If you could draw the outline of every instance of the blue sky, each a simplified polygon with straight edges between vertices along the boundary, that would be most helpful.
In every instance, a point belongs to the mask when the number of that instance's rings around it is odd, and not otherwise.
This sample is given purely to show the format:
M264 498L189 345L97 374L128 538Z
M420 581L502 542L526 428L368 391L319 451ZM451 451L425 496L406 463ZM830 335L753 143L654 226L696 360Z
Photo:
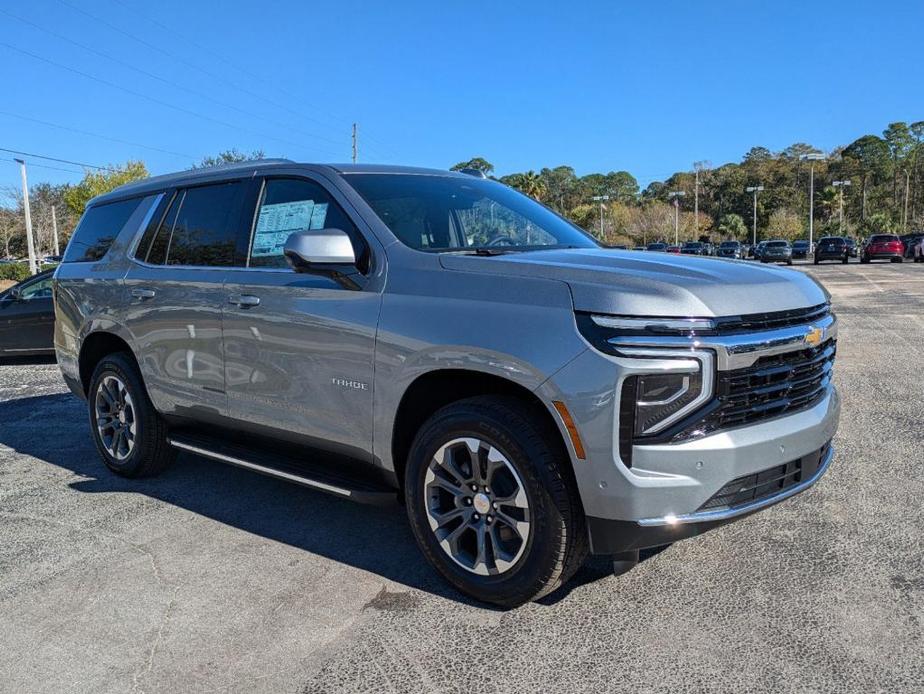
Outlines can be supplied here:
M185 168L203 156L233 147L306 161L347 161L350 155L350 123L359 122L361 160L445 167L478 154L492 161L500 174L568 163L581 173L626 169L644 185L703 159L718 164L739 159L754 144L777 150L800 140L828 149L884 127L893 120L924 120L920 30L924 23L924 3L799 2L753 3L731 2L410 2L304 1L224 2L113 0L0 0L0 69L5 97L0 103L0 147L102 165L141 157L154 174ZM30 180L77 181L80 168L31 159ZM19 182L12 155L0 151L0 186ZM50 124L97 135L79 134Z

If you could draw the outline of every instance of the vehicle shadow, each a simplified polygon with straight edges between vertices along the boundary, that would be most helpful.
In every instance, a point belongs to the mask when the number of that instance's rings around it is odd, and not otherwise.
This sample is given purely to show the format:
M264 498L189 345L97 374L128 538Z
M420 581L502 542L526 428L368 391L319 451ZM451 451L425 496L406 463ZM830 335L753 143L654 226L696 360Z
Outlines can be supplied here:
M310 489L189 454L180 455L175 465L156 479L129 480L112 474L101 462L89 434L84 403L67 393L22 398L0 402L0 445L70 471L86 479L70 483L70 488L88 494L120 492L142 494L268 539L279 542L367 571L401 584L465 604L483 608L487 607L456 592L423 560L415 544L402 507L397 503L384 507L365 506L333 497ZM591 558L570 582L542 600L543 605L553 605L580 586L613 574L610 563L604 558ZM56 421L55 436L37 436L40 422Z
M34 356L0 356L0 366L13 365L30 365L34 364L47 365L56 363L56 357L53 355L38 355Z

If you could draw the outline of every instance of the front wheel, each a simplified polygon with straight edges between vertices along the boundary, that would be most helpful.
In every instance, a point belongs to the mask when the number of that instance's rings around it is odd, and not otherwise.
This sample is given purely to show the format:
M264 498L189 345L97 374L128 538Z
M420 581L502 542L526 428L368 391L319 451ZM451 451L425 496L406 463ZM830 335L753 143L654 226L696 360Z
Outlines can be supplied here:
M88 393L88 404L91 432L99 454L109 469L122 476L133 477L152 476L164 470L174 460L176 453L167 441L167 427L151 403L134 360L127 353L116 353L105 356L95 368Z
M588 551L584 514L568 467L571 463L554 433L537 424L537 416L515 398L474 397L451 404L436 412L419 430L409 454L405 478L405 499L410 523L418 545L429 562L457 589L475 599L505 607L514 607L546 595L567 581L581 564Z

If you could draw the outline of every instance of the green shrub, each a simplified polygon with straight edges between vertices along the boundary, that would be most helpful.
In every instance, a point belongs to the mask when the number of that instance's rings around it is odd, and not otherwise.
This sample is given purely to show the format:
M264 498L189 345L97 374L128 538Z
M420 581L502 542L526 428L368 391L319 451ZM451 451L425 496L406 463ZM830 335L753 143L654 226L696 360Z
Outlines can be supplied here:
M0 264L0 279L7 280L11 280L18 282L25 280L30 276L28 264L24 263L11 263L7 264Z

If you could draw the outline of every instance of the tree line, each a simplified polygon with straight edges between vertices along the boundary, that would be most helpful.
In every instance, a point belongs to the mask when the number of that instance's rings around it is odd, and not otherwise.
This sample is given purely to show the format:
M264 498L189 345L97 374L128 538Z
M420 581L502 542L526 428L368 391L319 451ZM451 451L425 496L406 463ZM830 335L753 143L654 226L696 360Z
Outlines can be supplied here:
M757 238L808 238L810 179L814 178L814 235L841 234L860 237L875 233L902 233L923 229L924 217L924 121L890 123L880 135L869 134L827 153L806 143L796 143L777 153L762 147L752 147L739 162L678 172L641 190L636 179L627 171L579 175L568 165L505 175L498 178L574 221L606 243L638 245L660 240L673 241L676 212L680 240L751 240L754 217L754 198L748 187L763 186L757 195ZM473 168L492 176L495 167L481 156L453 165L454 170Z
M752 147L739 162L678 172L641 190L636 177L624 170L578 176L573 167L566 165L504 175L497 178L559 212L607 243L635 245L674 238L675 213L680 240L750 240L754 221L752 187L763 186L757 197L757 238L806 238L808 233L810 177L814 177L814 230L816 237L831 233L860 237L875 233L900 233L924 229L924 121L890 123L879 135L869 134L827 153L806 143L796 143L777 153L762 147ZM89 200L125 183L149 176L143 161L132 160L100 171L86 171L79 183L54 185L43 181L30 186L30 205L37 255L50 254L53 248L53 208L62 249ZM24 257L26 250L22 194L18 187L12 186L0 191L0 254L4 257ZM243 152L233 149L202 159L190 168L205 167L264 157L263 151ZM493 178L494 166L481 156L456 164L452 169L474 168Z

